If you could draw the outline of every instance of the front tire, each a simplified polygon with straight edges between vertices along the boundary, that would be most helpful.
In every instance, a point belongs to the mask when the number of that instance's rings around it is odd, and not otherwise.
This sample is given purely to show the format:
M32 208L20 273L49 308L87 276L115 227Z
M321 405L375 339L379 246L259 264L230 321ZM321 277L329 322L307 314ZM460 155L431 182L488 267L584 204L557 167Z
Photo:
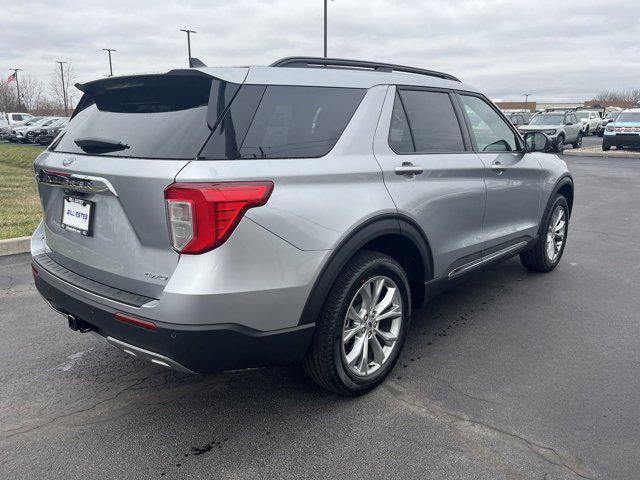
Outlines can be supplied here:
M569 208L565 197L557 193L553 198L551 203L545 215L540 233L534 247L530 250L519 255L523 265L531 271L546 273L552 271L559 263L565 248L568 230L569 220Z
M579 133L577 139L572 143L572 147L575 148L580 148L582 144L582 135L583 134Z
M350 260L339 275L325 302L309 349L302 364L306 372L319 386L342 395L353 396L364 394L382 383L393 368L401 352L409 324L411 303L408 278L400 264L387 255L372 251L362 251Z
M556 152L558 153L562 153L564 149L564 140L565 140L564 136L560 135L559 137L558 135L557 143L555 149Z

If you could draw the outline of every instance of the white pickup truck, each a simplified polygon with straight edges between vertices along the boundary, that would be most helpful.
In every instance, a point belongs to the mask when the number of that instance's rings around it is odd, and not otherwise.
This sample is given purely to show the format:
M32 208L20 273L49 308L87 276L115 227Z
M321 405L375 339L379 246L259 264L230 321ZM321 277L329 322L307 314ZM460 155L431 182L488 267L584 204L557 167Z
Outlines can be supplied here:
M597 133L597 128L599 124L602 119L599 112L590 110L580 110L575 112L582 125L582 131L584 136Z
M5 140L9 138L10 129L15 126L21 124L25 121L34 117L30 114L24 113L4 113L0 112L0 140Z
M31 115L27 113L6 113L5 115L7 122L8 123L10 127L28 120L33 118L33 115Z

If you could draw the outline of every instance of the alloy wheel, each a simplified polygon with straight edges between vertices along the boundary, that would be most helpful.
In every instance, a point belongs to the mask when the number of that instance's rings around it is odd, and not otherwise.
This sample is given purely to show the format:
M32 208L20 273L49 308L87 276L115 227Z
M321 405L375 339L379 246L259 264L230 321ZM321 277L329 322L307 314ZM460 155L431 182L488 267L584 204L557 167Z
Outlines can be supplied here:
M555 262L559 256L562 250L566 235L566 229L567 227L565 209L559 204L552 213L548 228L545 249L546 254L548 261Z
M342 356L344 364L351 373L361 377L366 377L373 374L383 366L391 356L397 344L404 318L402 298L399 288L391 278L384 276L376 276L366 281L355 294L350 303L344 321L342 333Z

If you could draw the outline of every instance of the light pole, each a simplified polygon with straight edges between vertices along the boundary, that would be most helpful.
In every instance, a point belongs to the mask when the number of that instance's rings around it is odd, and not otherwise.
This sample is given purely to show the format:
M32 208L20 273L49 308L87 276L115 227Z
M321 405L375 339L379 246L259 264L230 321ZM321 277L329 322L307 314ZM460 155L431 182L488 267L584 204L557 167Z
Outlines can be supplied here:
M327 24L328 4L328 0L324 0L324 56L326 59L327 55Z
M104 48L101 50L106 51L107 51L108 55L110 72L109 77L112 77L113 75L112 62L112 57L111 53L116 51L118 50L108 48Z
M523 94L525 98L525 102L524 107L525 113L527 110L528 97L532 94L526 93L528 94Z
M180 31L184 31L187 35L188 53L188 66L191 67L191 50L190 37L191 33L196 33L198 32L188 29L180 29Z
M59 61L54 62L60 64L61 79L63 98L65 113L65 117L68 117L68 113L67 100L65 83L63 65L67 63L68 62Z
M13 70L16 83L18 100L18 110L21 110L21 101L19 85L18 72L23 70L22 69L12 68L8 70Z
M328 18L328 0L324 0L324 55L325 59L328 55L327 54L327 47L328 39L327 41L328 36L327 32ZM330 0L333 1L335 0Z

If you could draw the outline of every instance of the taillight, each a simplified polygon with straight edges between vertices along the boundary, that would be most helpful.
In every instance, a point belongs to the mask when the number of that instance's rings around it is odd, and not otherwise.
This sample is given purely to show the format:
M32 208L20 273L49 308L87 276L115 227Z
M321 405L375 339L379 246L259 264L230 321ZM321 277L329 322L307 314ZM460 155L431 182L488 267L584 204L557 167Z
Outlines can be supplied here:
M172 246L178 252L186 254L199 254L213 249L223 244L229 237L245 213L248 209L266 204L273 189L273 182L267 181L257 182L197 183L176 183L169 186L165 191L168 221Z

